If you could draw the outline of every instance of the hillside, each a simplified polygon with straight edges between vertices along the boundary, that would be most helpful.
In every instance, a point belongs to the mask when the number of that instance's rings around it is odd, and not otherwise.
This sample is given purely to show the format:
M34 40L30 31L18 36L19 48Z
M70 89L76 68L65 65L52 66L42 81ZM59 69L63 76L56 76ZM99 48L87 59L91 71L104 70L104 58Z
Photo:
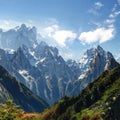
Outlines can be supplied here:
M18 81L7 72L4 68L0 66L0 91L2 91L0 95L0 103L4 103L5 101L9 99L13 99L14 102L27 112L40 112L44 110L44 109L48 107L48 104L45 102L40 98L34 94L26 87Z
M82 92L79 96L75 97L65 97L62 99L51 108L47 110L40 115L41 120L82 120L120 120L119 114L120 108L120 67L118 67L110 71L107 71L103 72L101 76L100 76L84 90Z

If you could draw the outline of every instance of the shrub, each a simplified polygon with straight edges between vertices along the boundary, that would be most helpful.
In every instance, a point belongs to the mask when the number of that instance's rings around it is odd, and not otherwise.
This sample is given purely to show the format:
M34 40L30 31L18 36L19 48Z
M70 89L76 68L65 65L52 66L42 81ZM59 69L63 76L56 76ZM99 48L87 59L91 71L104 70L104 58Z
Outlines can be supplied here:
M24 113L24 111L20 109L19 108L18 106L14 104L12 100L7 100L5 104L1 104L0 107L0 120L14 120L18 118L22 118L21 117Z

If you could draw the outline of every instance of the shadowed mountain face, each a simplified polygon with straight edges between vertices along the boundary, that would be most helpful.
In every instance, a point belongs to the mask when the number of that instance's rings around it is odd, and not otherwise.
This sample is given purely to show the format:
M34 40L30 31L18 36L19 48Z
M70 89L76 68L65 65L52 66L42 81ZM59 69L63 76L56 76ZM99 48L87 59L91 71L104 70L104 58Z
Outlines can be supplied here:
M105 70L109 70L117 66L118 64L115 60L111 53L107 52L102 48L99 46L95 47L97 48L92 48L86 51L81 59L77 62L73 60L66 61L59 55L59 51L56 47L52 47L48 45L44 42L37 43L36 31L34 27L33 28L29 28L24 25L21 26L14 29L12 29L6 32L1 33L3 37L2 36L0 40L1 46L2 48L6 49L10 48L7 50L0 49L0 65L2 65L10 74L14 76L21 82L36 94L42 98L46 101L51 105L66 95L77 95L88 85L92 82ZM11 43L10 40L16 41L14 42L8 46L7 43ZM5 39L7 44L3 45L2 42L3 44ZM11 50L12 47L15 50ZM18 38L18 36L22 36Z
M44 109L48 107L48 104L42 100L42 99L37 96L22 84L13 77L1 66L0 67L0 102L3 103L8 99L13 99L13 101L23 109L28 112L40 112L44 110Z
M51 118L48 120L54 120L52 119L61 120L102 120L120 120L119 114L120 108L120 101L119 103L120 97L120 66L109 71L107 70L100 75L97 79L86 88L82 91L80 95L76 97L65 97L62 99L51 108L44 112L43 112L41 120L46 120L46 118Z

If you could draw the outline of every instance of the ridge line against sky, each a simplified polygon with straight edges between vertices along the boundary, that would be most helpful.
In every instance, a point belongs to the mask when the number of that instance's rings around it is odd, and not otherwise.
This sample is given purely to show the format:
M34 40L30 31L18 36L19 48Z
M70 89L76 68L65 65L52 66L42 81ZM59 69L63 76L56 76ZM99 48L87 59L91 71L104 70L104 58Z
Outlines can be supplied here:
M112 51L114 55L118 55L120 51L119 46L120 45L119 38L120 26L119 28L120 22L119 23L120 15L120 0L109 0L109 2L106 0L93 0L92 2L89 0L77 0L74 2L71 0L67 1L69 0L63 1L65 0L59 0L56 2L55 0L51 0L51 2L48 0L40 0L42 1L36 0L31 0L30 2L27 0L11 0L10 4L8 0L1 0L0 3L2 7L0 9L0 28L7 29L9 29L15 27L24 23L28 26L36 26L38 30L39 36L38 35L39 40L43 40L50 44L50 45L58 47L58 48L65 59L72 58L74 58L79 59L81 55L86 49L99 44L105 49L109 51Z

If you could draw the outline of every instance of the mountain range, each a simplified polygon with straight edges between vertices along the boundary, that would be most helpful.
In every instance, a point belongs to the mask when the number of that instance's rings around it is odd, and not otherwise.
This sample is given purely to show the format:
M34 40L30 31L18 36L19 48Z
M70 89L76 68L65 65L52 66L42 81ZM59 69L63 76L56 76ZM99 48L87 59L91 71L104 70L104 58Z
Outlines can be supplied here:
M11 75L15 76L18 80L43 99L48 103L51 105L66 95L71 95L75 96L77 95L100 75L103 71L108 70L110 70L119 65L116 61L113 56L110 52L106 52L102 47L98 46L94 48L89 49L85 52L83 56L78 62L74 60L70 60L66 61L63 58L59 53L58 49L55 47L50 46L46 43L42 41L38 43L37 36L37 32L35 27L29 28L24 24L19 27L9 30L5 32L1 30L0 33L1 38L0 39L0 65L4 67Z

